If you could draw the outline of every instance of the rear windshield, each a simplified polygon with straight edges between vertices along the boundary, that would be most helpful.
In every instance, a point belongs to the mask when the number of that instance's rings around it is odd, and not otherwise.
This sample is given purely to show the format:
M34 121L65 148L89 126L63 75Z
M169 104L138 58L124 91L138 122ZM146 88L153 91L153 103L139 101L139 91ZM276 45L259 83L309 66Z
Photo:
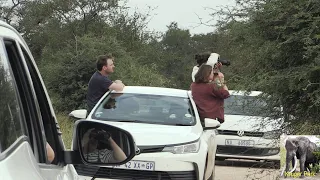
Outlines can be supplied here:
M267 105L267 103L257 96L251 96L235 95L231 95L229 98L225 99L224 104L224 111L226 115L236 115L255 116L266 116L265 112Z
M99 105L93 114L93 118L98 120L117 121L129 121L141 123L163 124L166 125L181 125L186 126L195 125L195 121L196 122L193 109L189 99L187 98L166 96L158 95L154 95L123 93L112 93L107 96Z

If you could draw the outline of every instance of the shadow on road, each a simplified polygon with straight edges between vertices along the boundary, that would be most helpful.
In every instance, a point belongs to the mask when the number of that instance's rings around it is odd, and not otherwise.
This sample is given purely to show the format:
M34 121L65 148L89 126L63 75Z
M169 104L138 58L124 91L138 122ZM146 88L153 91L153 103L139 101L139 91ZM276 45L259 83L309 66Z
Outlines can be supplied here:
M240 167L254 168L269 169L280 169L280 162L264 162L248 160L239 160L227 159L223 161L218 161L217 159L215 164L218 166L223 166Z

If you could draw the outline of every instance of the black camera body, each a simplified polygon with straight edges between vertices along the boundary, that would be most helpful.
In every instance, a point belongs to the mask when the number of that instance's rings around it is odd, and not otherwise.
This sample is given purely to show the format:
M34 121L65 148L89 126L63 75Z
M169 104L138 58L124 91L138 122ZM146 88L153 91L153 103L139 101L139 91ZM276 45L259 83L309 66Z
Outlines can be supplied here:
M219 62L223 65L227 66L231 65L231 62L228 60L221 60L219 57L218 62Z
M110 134L109 133L102 130L93 130L90 135L90 138L92 138L98 141L106 141L110 138Z
M230 61L225 59L221 59L219 54L215 53L207 52L203 53L200 53L195 55L195 59L198 65L199 68L202 64L203 64L207 63L207 65L209 60L211 63L212 61L215 62L219 62L223 65L227 66L231 65L231 62ZM210 65L214 65L210 63L209 63Z

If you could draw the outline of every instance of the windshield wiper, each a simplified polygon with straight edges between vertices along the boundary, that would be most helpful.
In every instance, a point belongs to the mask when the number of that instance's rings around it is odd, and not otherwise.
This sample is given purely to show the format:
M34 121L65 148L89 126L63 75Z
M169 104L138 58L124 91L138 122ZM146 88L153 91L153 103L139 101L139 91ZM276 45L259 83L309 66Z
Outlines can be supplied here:
M139 120L117 120L117 122L130 122L143 123L147 123L147 122Z
M169 125L182 126L192 126L189 124L175 123L177 124L167 124Z
M171 123L155 122L144 121L138 120L119 120L116 122L126 122L141 123L151 124L166 125L181 126L192 126L189 124L175 123Z

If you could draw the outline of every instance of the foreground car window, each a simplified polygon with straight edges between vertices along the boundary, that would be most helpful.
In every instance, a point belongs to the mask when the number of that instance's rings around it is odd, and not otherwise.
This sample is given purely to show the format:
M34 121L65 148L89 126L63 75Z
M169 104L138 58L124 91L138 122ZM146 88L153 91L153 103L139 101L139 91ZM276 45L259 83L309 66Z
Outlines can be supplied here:
M228 115L235 115L254 116L260 116L264 117L266 116L265 112L267 112L265 110L267 106L266 102L264 102L261 98L253 96L233 95L230 96L230 97L225 100L224 104L225 110L224 108L224 113Z
M136 94L132 94L112 93L103 100L93 114L93 119L101 120L116 121L124 121L142 123L147 123L169 125L195 125L195 118L194 113L192 107L188 98L154 95Z
M20 138L20 141L24 133L23 132L22 121L24 121L24 117L21 104L20 105L19 92L17 86L9 60L13 61L15 55L12 50L10 45L5 46L7 52L3 52L4 46L2 39L0 37L0 154L6 150L15 142ZM8 55L8 59L7 60L6 55Z

